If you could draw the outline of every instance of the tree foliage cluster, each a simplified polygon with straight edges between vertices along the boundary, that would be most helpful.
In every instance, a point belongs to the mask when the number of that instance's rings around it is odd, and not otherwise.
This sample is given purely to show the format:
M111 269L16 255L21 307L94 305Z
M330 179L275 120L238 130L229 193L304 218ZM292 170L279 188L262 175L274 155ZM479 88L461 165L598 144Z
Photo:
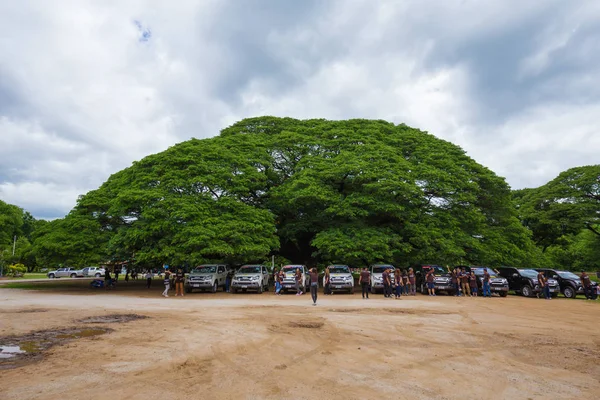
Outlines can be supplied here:
M82 266L112 260L134 260L140 266L158 266L164 263L180 265L219 261L234 264L261 262L273 255L282 260L311 265L334 262L361 265L378 262L389 262L401 266L421 263L541 266L552 251L566 259L568 254L558 254L557 240L572 240L585 249L596 227L591 204L578 201L577 206L586 209L585 231L570 230L572 236L546 237L557 229L545 220L556 217L547 214L542 218L532 202L544 198L545 193L528 190L512 192L504 180L470 158L459 147L416 129L383 121L363 120L337 121L260 117L243 120L221 131L219 136L208 139L192 139L150 156L113 175L100 187L80 197L75 208L64 218L49 222L36 229L32 248L37 263ZM570 204L564 199L554 201L553 212ZM561 251L575 251L577 246L560 246Z
M539 188L518 190L513 192L513 200L523 223L532 233L534 242L543 252L542 258L545 264L556 268L583 269L600 269L600 164L573 168L563 172L556 178Z
M17 263L25 265L30 273L37 267L37 262L34 249L32 243L35 239L35 231L47 223L42 220L37 220L28 212L14 205L8 204L0 200L0 266L6 271L10 265ZM17 239L15 244L14 242L15 236ZM13 256L13 246L15 251Z

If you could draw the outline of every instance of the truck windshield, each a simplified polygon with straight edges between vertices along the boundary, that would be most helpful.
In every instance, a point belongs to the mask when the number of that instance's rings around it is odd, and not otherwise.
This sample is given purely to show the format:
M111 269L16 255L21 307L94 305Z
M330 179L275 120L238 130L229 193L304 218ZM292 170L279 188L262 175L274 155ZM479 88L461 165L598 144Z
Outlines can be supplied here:
M381 266L373 266L373 273L383 273L386 269L390 269L393 273L395 270L396 269L392 266L387 265L383 265Z
M447 274L448 272L445 268L438 266L433 266L431 267L433 270L435 275Z
M580 278L579 276L571 272L565 271L557 271L557 273L561 278L566 279L579 280Z
M345 266L330 266L329 269L330 273L350 273L349 267Z
M295 273L296 269L300 269L301 272L303 272L303 268L300 266L284 266L283 269L285 273Z
M256 273L260 273L261 271L261 267L259 266L243 266L245 267L241 267L238 271L238 273L243 274Z
M530 269L519 269L518 271L522 276L530 278L535 278L537 279L538 272L534 270Z
M482 269L473 269L474 274L477 276L483 276L484 274L484 270ZM498 276L497 275L493 270L488 269L488 271L487 272L491 275L489 276L494 278Z
M193 273L215 273L216 271L216 266L200 266L193 270Z

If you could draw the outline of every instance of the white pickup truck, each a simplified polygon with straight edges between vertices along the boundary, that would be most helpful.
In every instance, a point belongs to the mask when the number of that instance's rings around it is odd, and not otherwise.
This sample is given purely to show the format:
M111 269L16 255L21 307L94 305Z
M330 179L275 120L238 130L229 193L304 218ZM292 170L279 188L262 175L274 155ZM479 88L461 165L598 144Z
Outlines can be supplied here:
M347 265L332 265L328 266L330 274L330 287L331 291L347 291L352 294L354 291L354 279L352 273Z
M74 268L67 267L63 268L58 268L57 270L48 272L47 276L51 279L63 277L71 277L69 278L83 277L83 271L81 270L77 270Z
M190 293L195 289L209 290L214 293L218 290L219 287L225 287L227 275L229 271L225 265L200 265L189 273L185 281L185 292Z
M231 285L231 289L235 294L240 290L244 291L251 290L255 290L259 293L269 290L269 280L270 274L266 266L260 265L245 265L236 271L233 277Z
M284 294L291 290L296 290L296 286L295 275L297 269L300 269L301 275L300 285L301 291L306 292L309 286L309 282L310 278L308 273L308 269L303 265L287 265L282 268L284 272L283 287Z
M100 277L104 277L105 273L105 269L100 267L87 267L82 269L82 275L85 277L94 277L98 278Z

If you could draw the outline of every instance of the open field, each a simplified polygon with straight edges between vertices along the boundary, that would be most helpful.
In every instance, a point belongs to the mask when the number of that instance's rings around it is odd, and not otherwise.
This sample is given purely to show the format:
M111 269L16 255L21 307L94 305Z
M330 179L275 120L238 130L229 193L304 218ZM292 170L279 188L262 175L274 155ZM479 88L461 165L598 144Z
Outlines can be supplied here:
M1 399L187 399L191 398L240 399L355 399L378 398L440 399L558 399L597 398L600 391L600 337L598 330L600 302L554 299L549 301L511 296L504 298L407 297L400 300L385 299L380 295L364 301L357 295L319 296L318 306L312 308L309 296L258 294L194 293L183 298L161 298L159 283L148 292L140 283L114 291L90 290L80 283L62 282L53 283L55 290L32 291L0 288L0 345L6 345L6 337L35 339L42 336L31 333L43 329L68 339L51 347L38 357L23 358L17 368L0 371ZM149 318L117 323L86 321L82 318L135 313ZM72 335L73 329L83 332L80 336Z
M27 273L22 277L10 277L4 276L0 278L0 280L21 280L26 279L24 280L31 279L47 279L47 274L45 273Z

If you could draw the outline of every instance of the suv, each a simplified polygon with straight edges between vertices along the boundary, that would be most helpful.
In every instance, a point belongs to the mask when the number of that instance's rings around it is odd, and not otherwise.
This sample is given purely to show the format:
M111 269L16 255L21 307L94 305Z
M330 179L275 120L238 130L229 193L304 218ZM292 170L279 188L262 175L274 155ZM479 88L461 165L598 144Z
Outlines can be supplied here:
M465 268L466 272L473 271L477 278L478 292L483 294L483 282L484 268L487 268L488 272L490 275L490 292L499 294L502 297L506 297L508 293L509 289L509 283L507 279L498 275L493 269L485 267L473 267L468 270Z
M201 289L204 291L210 289L212 293L216 293L219 287L225 287L228 270L225 265L200 265L191 271L188 275L185 281L185 289L186 293L191 293L195 289Z
M93 277L91 276L98 278L105 275L105 269L100 267L87 267L82 270L82 276L87 277Z
M415 274L415 284L422 294L427 294L426 279L426 275L430 269L434 269L434 286L436 291L443 291L450 295L455 295L455 289L452 283L451 275L447 269L447 268L437 265L420 265L412 267Z
M331 291L347 291L352 294L354 293L354 278L351 272L349 267L346 265L331 265L328 266L330 274L330 287Z
M57 270L48 272L47 276L51 279L63 277L71 277L69 278L83 277L83 273L82 270L77 270L74 268L67 267L63 268L58 268Z
M287 293L289 289L295 290L295 271L300 268L301 274L301 279L300 284L302 292L306 292L309 286L309 282L310 278L308 274L308 269L303 265L287 265L282 268L284 272L284 277L282 285L284 293Z
M519 269L511 267L500 267L498 270L498 274L508 280L509 285L509 289L521 294L526 297L531 297L535 294L539 295L541 291L539 286L537 277L538 271L531 269ZM557 281L549 278L547 283L550 289L550 293L554 298L558 295L560 288Z
M234 273L231 285L231 290L236 293L240 290L244 291L251 290L255 290L259 293L269 290L269 273L266 267L262 265L244 265Z
M558 283L560 288L560 292L567 298L576 298L577 294L584 294L583 286L581 284L580 277L572 272L566 271L562 271L551 269L536 269L536 270L545 274L547 278L555 279ZM598 284L592 281L593 290L595 290Z
M391 269L390 276L390 280L393 286L395 282L394 277L395 266L388 264L379 264L375 265L371 265L370 272L370 284L372 293L377 293L380 289L382 292L384 288L382 274L387 269Z

